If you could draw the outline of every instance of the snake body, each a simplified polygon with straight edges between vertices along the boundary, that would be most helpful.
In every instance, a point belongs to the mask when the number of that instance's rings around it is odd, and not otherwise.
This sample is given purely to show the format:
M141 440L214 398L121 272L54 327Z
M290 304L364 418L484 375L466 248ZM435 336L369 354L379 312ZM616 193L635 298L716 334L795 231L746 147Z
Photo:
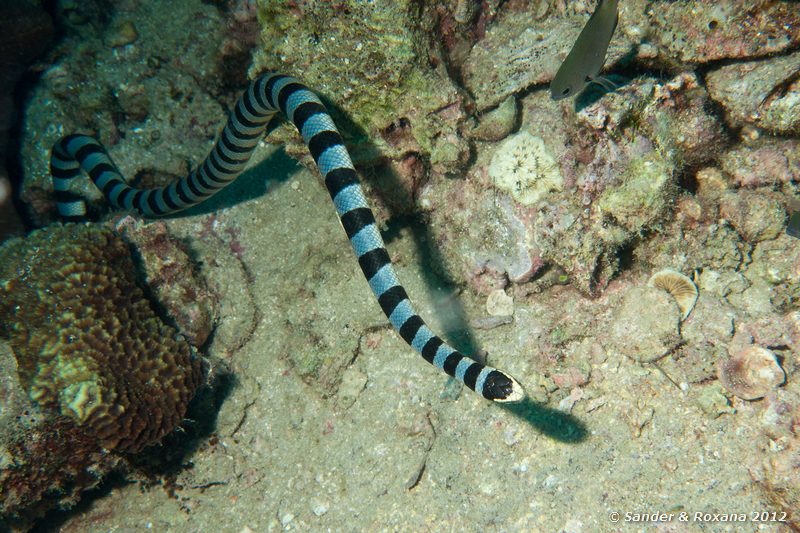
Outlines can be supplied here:
M129 186L101 144L89 135L73 134L61 138L52 148L50 165L58 211L63 218L80 219L87 213L83 198L69 190L70 181L85 171L114 208L139 211L145 217L168 215L193 206L205 200L235 180L244 167L271 119L280 112L297 127L324 179L325 184L366 279L386 316L402 338L426 360L489 400L509 402L521 401L526 396L519 383L506 373L472 360L450 346L431 331L414 309L405 290L399 282L347 150L333 121L319 98L298 80L281 74L265 74L252 81L237 102L219 138L202 164L183 178L161 188L140 189Z

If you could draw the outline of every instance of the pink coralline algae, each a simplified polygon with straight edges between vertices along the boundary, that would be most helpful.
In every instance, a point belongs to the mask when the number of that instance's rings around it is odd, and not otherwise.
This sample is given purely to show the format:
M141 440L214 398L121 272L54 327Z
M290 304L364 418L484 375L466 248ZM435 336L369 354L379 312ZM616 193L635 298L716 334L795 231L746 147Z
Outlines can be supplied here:
M181 333L193 346L203 346L215 326L218 312L218 304L216 296L209 290L203 277L198 273L184 245L177 239L169 234L166 225L162 222L145 223L128 216L121 220L116 226L127 239L134 244L141 259L141 265L145 271L149 288L178 327Z
M772 352L762 347L753 345L747 347L733 355L730 359L720 362L718 366L718 375L721 382L728 391L740 398L747 400L755 400L763 397L772 390L783 384L786 378L785 373Z

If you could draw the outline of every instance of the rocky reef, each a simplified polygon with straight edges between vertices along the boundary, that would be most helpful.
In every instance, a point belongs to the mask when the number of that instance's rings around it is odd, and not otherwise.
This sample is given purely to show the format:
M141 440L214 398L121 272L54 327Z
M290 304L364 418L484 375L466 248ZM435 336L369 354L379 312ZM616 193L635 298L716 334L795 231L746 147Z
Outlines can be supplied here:
M465 3L461 12L448 10L445 6L409 0L388 3L379 8L367 2L348 0L344 2L315 2L307 3L258 1L258 12L262 27L262 44L256 54L252 71L275 70L302 74L303 80L332 104L333 115L345 135L355 162L365 168L373 168L368 186L374 186L379 218L386 219L392 213L407 213L413 210L417 193L429 167L442 174L461 173L470 158L470 146L461 133L467 118L464 96L448 72L450 47L457 47L455 41L469 38L473 32L458 33L464 27L471 27L475 12ZM306 147L293 135L284 134L277 138L289 143L287 151L299 159L310 162ZM445 46L431 46L430 34L445 30Z
M174 323L181 335L194 347L201 347L208 339L216 325L218 312L218 300L215 292L209 289L205 279L198 271L185 244L170 234L166 226L162 222L146 223L129 216L116 223L116 227L122 234L127 242L133 245L137 253L139 266L144 273L147 288L164 308L165 313Z

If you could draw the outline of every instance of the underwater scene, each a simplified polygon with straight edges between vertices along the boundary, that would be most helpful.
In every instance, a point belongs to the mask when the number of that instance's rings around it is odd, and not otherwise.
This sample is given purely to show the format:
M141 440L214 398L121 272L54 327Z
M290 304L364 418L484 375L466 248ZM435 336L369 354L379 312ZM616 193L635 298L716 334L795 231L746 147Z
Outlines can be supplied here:
M0 5L0 149L0 532L159 532L799 532L800 523L800 1L780 0L1 0Z

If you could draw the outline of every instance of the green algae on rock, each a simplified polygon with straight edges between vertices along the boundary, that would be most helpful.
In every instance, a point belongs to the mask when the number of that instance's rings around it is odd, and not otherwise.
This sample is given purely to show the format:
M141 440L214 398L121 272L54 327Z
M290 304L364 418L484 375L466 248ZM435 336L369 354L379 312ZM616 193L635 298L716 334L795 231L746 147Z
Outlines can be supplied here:
M97 226L68 224L36 231L26 238L9 241L0 252L0 334L9 339L18 360L20 378L30 397L43 407L50 407L93 431L105 448L133 453L157 441L181 422L188 404L202 380L202 366L186 342L177 340L175 330L160 320L136 282L136 273L128 245L112 231Z
M519 120L519 107L516 99L513 95L507 97L499 106L485 113L480 117L479 121L468 134L473 139L484 141L499 141L507 137L513 130Z
M656 150L641 158L632 160L618 186L607 190L600 196L598 207L603 214L627 230L633 232L640 232L652 224L667 211L674 187L670 162L661 157Z
M414 190L415 182L401 164L405 156L413 153L431 164L432 171L457 174L467 165L470 153L469 142L460 133L466 119L464 97L448 74L439 49L430 47L430 35L441 23L433 7L410 0L372 4L353 0L342 2L299 2L258 0L258 15L262 28L262 47L256 51L252 73L268 70L302 73L303 80L326 100L334 101L333 116L349 144L348 148L356 165L391 161L398 179ZM280 141L287 141L286 152L301 160L310 161L306 148L293 135L279 129L275 133ZM411 204L401 205L379 184L385 202L391 204L393 210L408 210ZM378 201L378 217L383 206Z

